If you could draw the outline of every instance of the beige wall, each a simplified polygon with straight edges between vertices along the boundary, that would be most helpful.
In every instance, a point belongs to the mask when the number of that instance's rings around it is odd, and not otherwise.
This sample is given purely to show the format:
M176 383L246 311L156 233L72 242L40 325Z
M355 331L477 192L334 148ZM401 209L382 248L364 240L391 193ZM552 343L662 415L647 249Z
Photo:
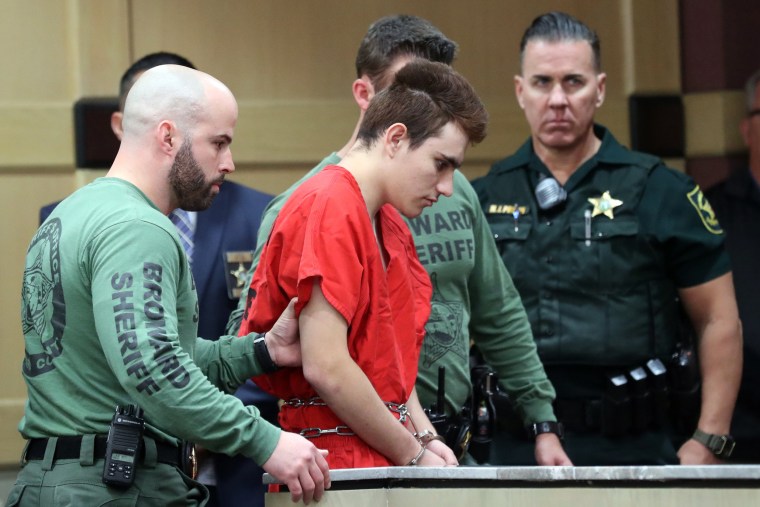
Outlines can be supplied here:
M36 228L39 207L67 195L96 172L75 170L73 165L72 103L82 96L115 95L120 74L133 60L149 52L163 49L182 53L202 69L224 80L239 98L241 114L233 150L239 169L233 178L266 191L279 193L331 150L341 147L353 128L357 112L349 96L355 50L369 23L382 15L403 12L425 16L461 45L455 67L472 81L491 113L490 138L469 152L465 171L470 177L483 173L490 163L514 150L529 132L513 97L513 76L517 69L517 48L522 31L537 14L559 8L577 15L598 31L603 45L603 65L608 74L608 99L598 118L628 143L627 95L633 92L679 92L677 0L531 0L387 0L382 2L362 0L3 0L0 21L0 215L1 258L0 301L0 464L16 463L23 443L15 430L26 394L19 370L23 353L19 298L24 252Z

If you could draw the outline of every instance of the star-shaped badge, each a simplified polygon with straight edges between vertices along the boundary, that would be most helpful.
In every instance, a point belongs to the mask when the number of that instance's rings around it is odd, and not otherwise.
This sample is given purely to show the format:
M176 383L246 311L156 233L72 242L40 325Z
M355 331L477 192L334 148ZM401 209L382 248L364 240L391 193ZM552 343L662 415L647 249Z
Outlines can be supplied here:
M602 214L614 220L613 209L623 204L623 201L612 198L609 191L605 191L599 198L588 198L589 202L595 206L592 213L592 217Z
M240 262L236 270L230 271L230 274L234 276L236 280L236 287L242 287L245 283L247 271L243 264Z

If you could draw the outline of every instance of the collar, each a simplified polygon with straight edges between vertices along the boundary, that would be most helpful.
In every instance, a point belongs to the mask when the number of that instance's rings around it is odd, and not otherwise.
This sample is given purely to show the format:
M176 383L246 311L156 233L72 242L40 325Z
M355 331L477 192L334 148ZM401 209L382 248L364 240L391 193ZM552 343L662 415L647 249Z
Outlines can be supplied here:
M658 157L643 153L631 151L619 143L607 128L598 124L593 124L594 133L601 141L598 151L589 159L576 169L563 186L569 193L595 168L602 165L608 168L639 166L648 169L654 167L661 162ZM493 171L495 175L512 171L523 168L529 168L533 184L537 184L541 175L551 176L551 172L538 157L534 151L531 138L513 155L495 164Z
M593 124L594 134L602 141L599 150L585 164L594 165L599 162L614 165L628 165L631 163L630 156L631 152L617 141L617 140L607 128L599 124ZM497 163L495 167L497 173L509 171L530 165L532 161L537 162L540 167L545 168L536 155L532 143L532 139L528 139L513 155Z

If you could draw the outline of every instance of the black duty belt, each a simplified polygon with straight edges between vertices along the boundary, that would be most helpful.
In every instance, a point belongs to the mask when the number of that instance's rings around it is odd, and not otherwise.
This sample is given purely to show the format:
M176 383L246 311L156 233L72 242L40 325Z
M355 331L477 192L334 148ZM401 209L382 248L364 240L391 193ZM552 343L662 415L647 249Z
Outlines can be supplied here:
M53 461L67 459L80 459L82 436L58 436ZM183 468L184 459L181 449L177 446L156 441L157 456L156 460L161 463L168 464ZM49 439L45 438L30 439L21 462L44 459ZM106 436L95 436L94 460L105 459L107 441ZM140 457L141 462L144 457L144 453Z
M556 417L563 425L565 430L584 433L589 432L599 432L602 428L602 399L556 399L553 405ZM534 439L525 430L521 419L516 412L512 411L504 416L499 412L499 423L504 430L517 437L528 440Z
M557 399L554 403L555 413L559 421L563 423L564 427L572 431L585 432L589 431L593 432L601 430L602 399L582 399L578 400L570 399Z

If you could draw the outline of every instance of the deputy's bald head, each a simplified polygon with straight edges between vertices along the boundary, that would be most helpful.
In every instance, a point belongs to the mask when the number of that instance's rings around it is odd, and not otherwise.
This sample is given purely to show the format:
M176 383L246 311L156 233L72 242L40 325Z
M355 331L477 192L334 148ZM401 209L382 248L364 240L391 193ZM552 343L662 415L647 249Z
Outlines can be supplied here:
M225 85L215 78L203 72L177 65L161 65L148 70L138 78L127 97L124 109L123 126L125 138L138 137L149 131L161 121L168 120L175 122L178 128L185 132L191 131L194 125L205 118L210 102L217 101L235 102L233 95Z

